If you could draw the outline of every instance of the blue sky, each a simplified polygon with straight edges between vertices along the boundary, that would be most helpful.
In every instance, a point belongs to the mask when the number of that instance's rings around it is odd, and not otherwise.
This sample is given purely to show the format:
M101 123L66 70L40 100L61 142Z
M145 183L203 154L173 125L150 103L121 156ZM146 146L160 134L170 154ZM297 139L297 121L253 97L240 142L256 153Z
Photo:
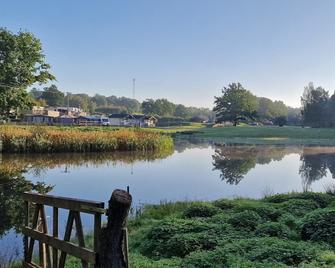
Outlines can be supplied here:
M206 0L126 0L114 1L64 0L50 1L40 0L28 1L8 0L1 3L0 26L15 32L21 29L31 31L42 41L47 60L52 66L52 71L56 75L59 88L64 91L123 96L132 97L132 78L136 77L136 98L142 100L148 98L167 98L173 102L212 108L214 96L220 94L220 89L229 83L239 81L248 89L257 95L282 100L291 106L299 106L303 88L310 80L333 93L335 86L335 1L329 0Z

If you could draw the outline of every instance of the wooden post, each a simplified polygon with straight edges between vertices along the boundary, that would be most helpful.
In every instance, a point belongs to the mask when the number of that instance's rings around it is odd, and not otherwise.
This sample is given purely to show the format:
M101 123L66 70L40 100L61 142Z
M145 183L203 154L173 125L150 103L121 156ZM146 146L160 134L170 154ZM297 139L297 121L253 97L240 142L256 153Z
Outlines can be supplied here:
M109 204L107 212L108 221L106 227L102 228L101 232L100 241L101 250L100 261L100 266L103 268L125 268L128 266L127 261L127 253L124 252L124 233L123 228L125 227L127 218L132 201L132 197L128 192L123 190L118 189L113 191L112 195L109 201Z

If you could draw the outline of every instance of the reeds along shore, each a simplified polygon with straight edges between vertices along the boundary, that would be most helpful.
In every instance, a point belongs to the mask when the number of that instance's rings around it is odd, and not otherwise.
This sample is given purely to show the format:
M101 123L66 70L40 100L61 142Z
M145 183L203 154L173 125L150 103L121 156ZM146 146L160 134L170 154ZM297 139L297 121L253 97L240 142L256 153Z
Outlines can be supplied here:
M39 153L62 152L101 152L124 151L144 151L171 150L173 146L173 141L171 137L157 133L141 129L132 128L110 129L111 130L100 129L89 130L85 128L76 127L72 128L65 128L46 126L11 126L5 125L0 127L0 139L2 142L2 152L9 153L26 153L30 152Z

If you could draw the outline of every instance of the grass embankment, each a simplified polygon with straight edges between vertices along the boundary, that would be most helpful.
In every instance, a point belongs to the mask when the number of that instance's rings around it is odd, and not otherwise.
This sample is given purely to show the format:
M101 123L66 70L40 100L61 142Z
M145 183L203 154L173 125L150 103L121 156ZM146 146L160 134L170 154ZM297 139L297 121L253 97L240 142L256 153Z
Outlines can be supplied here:
M335 145L335 128L307 128L288 126L283 127L267 126L252 127L252 126L225 127L215 128L196 125L187 129L171 128L165 131L172 133L176 133L175 135L180 138L194 138L214 141L217 142L240 143L245 144L281 144L304 145Z
M0 140L2 140L2 152L17 153L36 152L40 153L51 152L100 152L123 151L144 151L167 150L173 148L173 142L171 137L158 133L135 128L124 128L118 129L110 128L106 129L102 128L93 128L69 127L33 126L0 126Z
M213 202L182 202L146 207L142 215L138 218L129 222L131 263L131 268L184 268L261 267L265 268L294 267L314 268L319 267L335 267L335 197L329 194L315 193L293 193L276 195L259 200L245 199L228 200L224 199Z

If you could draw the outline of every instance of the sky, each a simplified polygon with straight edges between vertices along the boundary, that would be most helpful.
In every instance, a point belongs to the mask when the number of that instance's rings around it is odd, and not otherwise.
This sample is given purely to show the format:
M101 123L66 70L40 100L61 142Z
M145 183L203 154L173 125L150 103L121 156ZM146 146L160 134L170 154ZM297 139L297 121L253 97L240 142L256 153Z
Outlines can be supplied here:
M213 107L214 96L220 95L222 87L234 82L240 82L247 89L256 95L282 101L291 106L298 107L304 87L311 81L323 87L332 94L335 88L335 1L331 0L140 0L101 0L97 1L85 0L30 1L22 0L2 0L0 9L0 27L5 27L13 32L24 30L30 31L41 40L46 60L52 67L52 72L57 78L56 85L65 92L111 95L132 97L132 78L136 79L135 97L140 100L151 98L166 98L176 103L180 103L190 106Z

